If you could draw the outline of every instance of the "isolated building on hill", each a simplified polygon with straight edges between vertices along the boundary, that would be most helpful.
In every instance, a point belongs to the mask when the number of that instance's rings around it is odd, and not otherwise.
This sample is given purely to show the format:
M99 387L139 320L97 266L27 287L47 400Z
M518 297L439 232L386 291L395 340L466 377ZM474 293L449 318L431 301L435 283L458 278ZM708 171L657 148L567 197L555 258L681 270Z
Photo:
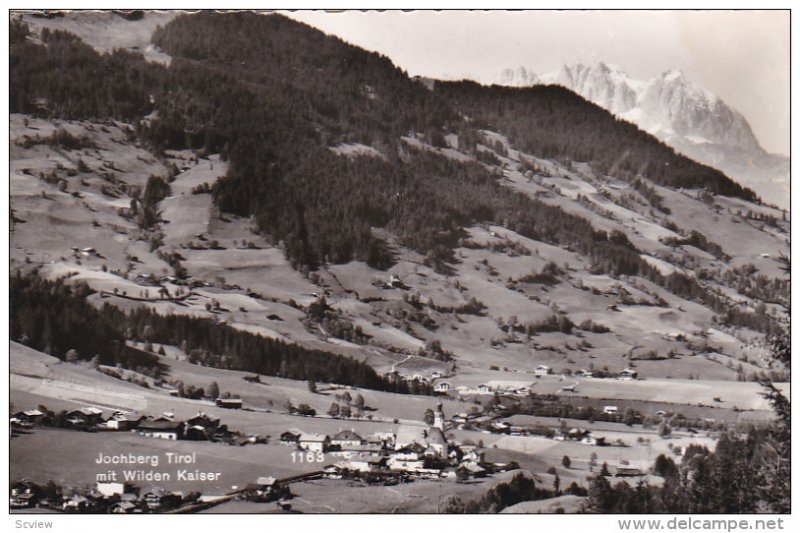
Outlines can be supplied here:
M445 393L449 392L452 388L451 384L448 382L443 381L435 384L434 389L435 392L441 393Z
M216 405L219 407L231 409L240 409L244 406L241 398L217 398L215 401Z

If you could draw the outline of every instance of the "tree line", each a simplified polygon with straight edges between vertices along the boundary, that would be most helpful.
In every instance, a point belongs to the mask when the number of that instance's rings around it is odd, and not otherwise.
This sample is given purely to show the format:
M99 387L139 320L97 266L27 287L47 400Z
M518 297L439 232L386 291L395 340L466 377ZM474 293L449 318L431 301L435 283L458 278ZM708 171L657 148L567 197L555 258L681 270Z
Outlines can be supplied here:
M42 278L34 272L26 275L17 270L10 279L10 338L32 348L66 360L69 353L78 360L95 360L101 364L133 369L165 368L158 355L128 347L125 342L130 340L179 346L210 366L299 380L315 380L399 393L410 393L409 386L405 381L387 379L377 374L372 367L352 358L266 338L212 320L180 315L162 315L143 307L126 313L111 304L95 305L89 298L94 292L84 283L70 283L63 278L53 281ZM414 394L432 394L432 389L416 384Z

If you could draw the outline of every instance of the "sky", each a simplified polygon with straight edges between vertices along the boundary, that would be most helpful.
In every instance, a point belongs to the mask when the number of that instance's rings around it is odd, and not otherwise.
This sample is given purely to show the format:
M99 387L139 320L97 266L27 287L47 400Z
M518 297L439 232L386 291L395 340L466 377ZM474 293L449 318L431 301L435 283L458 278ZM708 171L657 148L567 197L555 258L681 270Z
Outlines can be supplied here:
M617 65L632 77L642 79L674 69L680 69L692 79L715 93L745 116L763 147L768 151L789 155L790 51L789 11L554 11L431 11L339 12L307 11L285 14L361 47L384 54L410 74L446 79L463 78L492 83L503 69L523 66L539 73L555 71L565 64L606 62Z

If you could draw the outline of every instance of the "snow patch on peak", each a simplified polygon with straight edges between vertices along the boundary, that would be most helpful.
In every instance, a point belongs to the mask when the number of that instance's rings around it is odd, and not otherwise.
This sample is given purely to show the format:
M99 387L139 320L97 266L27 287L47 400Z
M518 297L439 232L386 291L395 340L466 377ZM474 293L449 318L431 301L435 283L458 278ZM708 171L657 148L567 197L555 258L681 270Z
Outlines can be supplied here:
M559 84L577 93L621 118L629 121L681 152L702 163L718 168L744 185L757 190L764 199L785 207L788 203L788 196L780 184L789 182L788 158L768 154L762 149L746 119L711 91L692 80L682 70L672 69L644 80L632 78L621 68L612 64L602 62L588 66L583 64L565 65L557 71L539 75L532 70L521 67L504 71L497 83L505 85L524 86L543 84Z

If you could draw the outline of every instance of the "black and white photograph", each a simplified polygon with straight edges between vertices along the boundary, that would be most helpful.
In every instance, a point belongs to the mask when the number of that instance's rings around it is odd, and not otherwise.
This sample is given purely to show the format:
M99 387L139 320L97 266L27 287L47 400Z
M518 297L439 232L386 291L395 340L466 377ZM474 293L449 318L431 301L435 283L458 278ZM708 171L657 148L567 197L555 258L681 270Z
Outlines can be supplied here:
M386 515L549 514L552 526L588 514L606 515L610 530L785 529L791 513L790 221L790 9L379 10L74 9L8 9L8 286L8 510L13 528L39 528L65 514ZM651 515L648 524L621 515ZM114 518L105 528L137 519Z

